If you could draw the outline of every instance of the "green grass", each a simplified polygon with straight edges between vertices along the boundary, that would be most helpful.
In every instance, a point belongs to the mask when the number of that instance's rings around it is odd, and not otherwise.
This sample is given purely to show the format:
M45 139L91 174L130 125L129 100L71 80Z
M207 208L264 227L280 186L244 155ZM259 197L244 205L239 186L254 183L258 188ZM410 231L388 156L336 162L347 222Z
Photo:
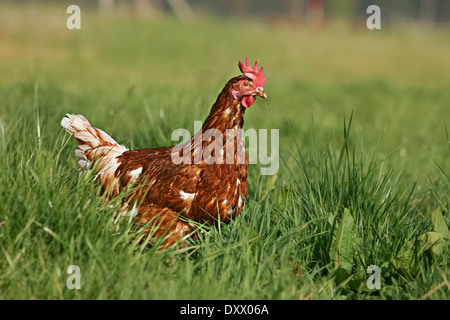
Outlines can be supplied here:
M66 10L1 6L0 71L0 223L0 298L5 299L421 299L450 299L450 274L448 236L438 232L435 209L439 207L448 229L450 207L449 116L450 91L449 30L421 30L404 28L379 32L355 32L337 24L323 30L295 29L283 24L271 25L262 22L220 21L205 18L184 25L166 16L147 21L124 14L104 18L93 12L83 11L81 32L65 29ZM188 249L160 251L136 242L136 232L126 220L113 224L116 207L111 208L98 199L91 175L79 176L73 154L76 143L58 125L64 113L84 113L92 124L111 134L119 142L133 148L169 145L172 131L177 128L193 129L193 121L204 119L227 79L238 74L237 60L258 59L266 71L268 100L259 100L246 112L245 128L280 129L280 170L276 176L259 176L260 165L249 166L249 194L243 214L228 225L208 228L203 238L192 243ZM365 271L371 264L382 267L381 290L368 290ZM68 265L79 265L81 272L81 290L69 290L66 286ZM436 244L431 236L442 235Z

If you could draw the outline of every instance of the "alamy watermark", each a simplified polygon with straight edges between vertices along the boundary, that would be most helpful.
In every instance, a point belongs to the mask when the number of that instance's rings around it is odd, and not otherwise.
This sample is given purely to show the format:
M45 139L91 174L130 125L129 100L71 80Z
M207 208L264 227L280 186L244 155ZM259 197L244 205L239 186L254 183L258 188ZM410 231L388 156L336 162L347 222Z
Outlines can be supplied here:
M76 265L71 265L67 268L66 272L69 276L66 281L66 285L68 289L72 290L75 289L81 289L81 274L80 267Z
M371 14L368 18L366 22L366 24L367 28L371 30L376 29L381 29L381 10L379 6L375 5L369 5L366 11L367 14Z
M270 144L268 136L268 129L260 129L257 131L252 128L245 130L239 128L227 129L224 138L224 133L217 129L209 129L202 131L202 121L194 121L194 131L195 133L192 140L189 130L182 128L177 129L172 132L171 139L174 142L180 142L172 148L171 159L174 164L199 164L203 163L210 164L246 164L246 150L245 139L248 139L249 164L255 164L260 163L267 166L260 169L261 175L273 175L277 173L279 168L279 129L270 129ZM204 149L203 142L210 142Z
M367 28L371 30L377 29L381 29L381 8L377 5L369 5L366 10L366 14L371 14L367 19L366 24ZM66 21L66 25L69 30L81 29L81 8L77 5L71 5L67 7L66 12L67 14L71 14Z
M381 271L379 266L375 265L369 265L365 274L369 274L366 281L367 288L371 290L377 290L381 289ZM68 276L66 282L67 288L71 290L75 289L80 290L81 288L81 270L79 266L75 265L71 265L67 267L66 272Z
M366 273L371 275L367 278L366 284L368 289L372 290L377 289L378 291L381 287L381 282L380 278L381 274L380 267L375 265L370 265L367 269Z
M172 161L176 164L198 164L204 162L208 164L246 164L245 143L236 143L236 149L234 146L234 140L238 137L249 140L248 152L249 164L255 164L260 163L267 166L260 169L261 175L273 175L277 173L279 168L279 129L270 129L270 153L269 155L268 129L260 129L257 133L255 129L241 130L243 129L230 129L225 132L225 140L221 131L214 129L206 130L203 135L201 133L194 136L193 146L189 143L191 138L189 131L185 129L177 129L172 133L171 140L176 141L183 140L178 145L174 146L172 154ZM67 18L66 25L69 30L81 29L81 10L79 6L75 5L71 5L67 7L66 13L71 15ZM381 10L379 6L375 5L371 5L367 7L366 13L371 15L367 18L366 25L369 30L381 29ZM194 132L198 132L201 127L201 121L194 121ZM203 141L211 141L206 148L203 149ZM224 140L227 147L224 148ZM225 155L223 150L227 150ZM234 147L230 147L232 143Z
M68 18L66 22L66 25L69 30L77 29L81 29L81 10L79 6L75 5L71 5L67 7L66 13L71 14Z

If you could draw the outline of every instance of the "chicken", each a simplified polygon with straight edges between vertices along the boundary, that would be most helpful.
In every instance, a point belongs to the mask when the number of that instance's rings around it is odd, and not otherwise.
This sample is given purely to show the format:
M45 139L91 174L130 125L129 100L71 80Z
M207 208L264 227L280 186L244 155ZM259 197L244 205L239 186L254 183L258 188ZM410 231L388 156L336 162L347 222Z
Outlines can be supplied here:
M227 222L241 214L247 193L247 166L249 162L242 133L245 111L255 102L256 96L267 98L264 88L265 76L256 64L252 67L246 58L246 64L239 62L238 66L243 74L229 80L219 95L201 129L186 142L178 145L146 149L129 150L118 143L102 130L92 127L84 116L68 114L61 121L62 127L78 141L78 147L75 151L79 166L85 169L94 170L106 200L110 200L124 193L122 214L131 216L134 221L146 228L146 235L150 235L153 243L160 240L161 248L172 247L194 233L196 229L192 221L203 223Z

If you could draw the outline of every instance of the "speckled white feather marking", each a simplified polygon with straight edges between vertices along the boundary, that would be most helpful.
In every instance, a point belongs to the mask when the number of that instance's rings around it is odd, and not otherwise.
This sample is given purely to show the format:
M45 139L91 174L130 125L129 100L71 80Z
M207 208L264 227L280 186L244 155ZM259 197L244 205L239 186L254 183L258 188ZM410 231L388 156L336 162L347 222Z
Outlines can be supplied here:
M195 195L195 193L188 193L181 190L180 193L181 198L184 200L192 201Z
M241 207L242 205L243 199L242 201L242 197L240 194L238 201L238 207Z
M128 174L131 178L131 181L135 181L141 174L143 169L144 168L140 167L136 169L129 172Z

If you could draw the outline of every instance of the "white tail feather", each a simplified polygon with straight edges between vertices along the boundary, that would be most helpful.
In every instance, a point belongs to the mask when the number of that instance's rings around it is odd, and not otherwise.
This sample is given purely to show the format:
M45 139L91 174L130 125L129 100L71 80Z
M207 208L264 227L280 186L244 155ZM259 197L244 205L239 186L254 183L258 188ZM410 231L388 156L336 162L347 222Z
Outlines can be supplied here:
M86 118L82 115L67 114L61 121L61 126L70 134L74 136L78 141L78 149L75 150L75 156L80 159L77 161L79 167L84 169L91 168L93 163L104 188L113 191L118 191L119 186L114 175L120 163L117 158L128 149L122 145L119 145L115 140L102 130L92 127Z

